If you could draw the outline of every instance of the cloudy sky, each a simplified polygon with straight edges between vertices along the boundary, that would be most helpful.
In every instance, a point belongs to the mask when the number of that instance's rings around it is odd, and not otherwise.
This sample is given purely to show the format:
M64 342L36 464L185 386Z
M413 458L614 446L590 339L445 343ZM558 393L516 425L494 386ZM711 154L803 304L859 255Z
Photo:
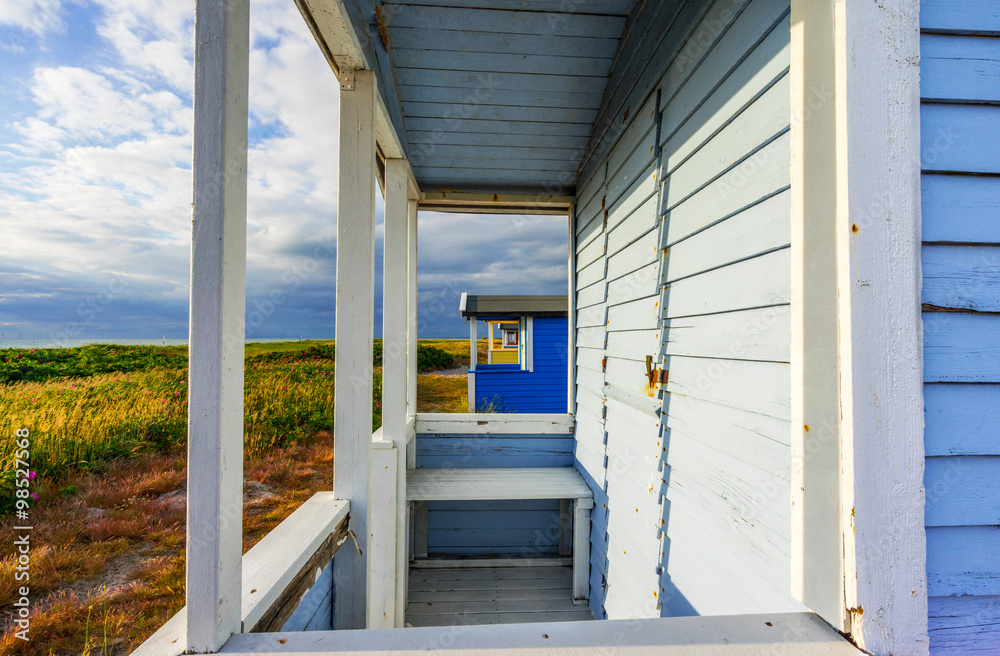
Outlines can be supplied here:
M0 0L0 338L182 338L187 336L191 183L193 0ZM336 234L338 86L291 0L252 0L248 241L248 313L275 290L286 291L288 299L250 337L327 337L333 334L335 261L309 262L316 244ZM566 223L558 217L506 217L421 213L419 238L421 337L465 335L465 323L457 317L458 293L566 293Z

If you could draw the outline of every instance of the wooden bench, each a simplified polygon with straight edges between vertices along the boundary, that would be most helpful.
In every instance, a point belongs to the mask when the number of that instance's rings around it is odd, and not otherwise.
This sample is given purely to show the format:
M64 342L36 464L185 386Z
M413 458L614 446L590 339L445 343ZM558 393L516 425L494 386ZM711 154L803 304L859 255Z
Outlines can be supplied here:
M592 491L576 469L569 467L555 468L442 469L411 469L407 471L407 501L509 500L535 500L548 499L567 500L573 504L573 603L580 604L588 603L590 512L594 505Z

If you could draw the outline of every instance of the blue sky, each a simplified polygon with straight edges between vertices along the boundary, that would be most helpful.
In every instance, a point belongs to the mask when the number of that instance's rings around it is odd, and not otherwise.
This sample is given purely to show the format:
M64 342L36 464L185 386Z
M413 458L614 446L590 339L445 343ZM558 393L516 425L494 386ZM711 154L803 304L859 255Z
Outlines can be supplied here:
M191 184L190 175L193 2L170 0L0 0L0 338L184 338L187 334ZM336 241L338 85L291 0L252 0L251 106L248 187L248 313L276 291L286 292L288 299L251 332L253 337L321 337L333 335L335 261L311 259L317 244ZM457 311L459 293L566 293L566 219L555 217L508 217L421 213L419 237L420 337L466 335L466 328Z

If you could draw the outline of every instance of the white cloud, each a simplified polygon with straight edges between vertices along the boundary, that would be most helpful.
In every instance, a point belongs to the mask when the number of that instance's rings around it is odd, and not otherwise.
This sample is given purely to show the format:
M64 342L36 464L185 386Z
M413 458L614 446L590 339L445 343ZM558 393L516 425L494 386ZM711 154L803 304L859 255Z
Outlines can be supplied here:
M62 17L63 6L60 0L0 0L0 24L15 27L39 36L47 32L60 30L64 28Z

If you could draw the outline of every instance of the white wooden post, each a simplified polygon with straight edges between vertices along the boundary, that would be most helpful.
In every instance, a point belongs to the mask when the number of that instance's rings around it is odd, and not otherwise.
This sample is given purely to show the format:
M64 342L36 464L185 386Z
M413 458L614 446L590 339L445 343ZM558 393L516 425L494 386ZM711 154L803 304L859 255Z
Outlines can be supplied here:
M492 359L494 348L494 323L490 321L486 323L488 327L487 352L487 364L493 365Z
M923 472L922 330L920 311L919 0L900 0L889 13L874 2L828 3L792 0L792 312L792 592L831 624L849 632L858 645L876 655L921 656L928 651Z
M836 248L836 105L832 96L835 69L834 58L833 3L793 0L791 40L792 151L791 180L792 232L791 323L792 476L791 594L840 630L849 629L843 594L844 566L840 484L840 390L838 348L838 305Z
M248 0L198 0L196 4L196 34L194 112L192 251L189 352L187 557L186 582L186 648L188 653L216 652L232 634L241 632L241 606L244 324L245 301L249 11Z
M369 516L368 563L368 579L369 583L367 617L368 628L391 628L395 625L396 585L397 572L396 565L396 515L393 511L399 499L395 482L400 458L394 443L386 439L379 439L384 432L380 429L379 434L371 443L372 448L370 488L369 495L370 508L377 509Z
M589 604L590 523L590 514L594 504L592 499L577 499L573 501L574 510L573 525L573 604Z
M395 522L379 524L383 531L392 530L391 535L379 535L379 541L394 544L393 550L372 551L369 560L369 572L378 569L393 569L396 577L389 581L370 579L368 618L369 628L390 628L402 626L404 605L404 578L406 574L406 461L407 344L408 326L407 312L408 236L408 197L409 167L404 159L387 159L385 163L385 196L383 302L383 372L382 429L383 439L394 446L393 452L399 460L394 468L396 480L391 483L383 477L379 485L396 487L394 508L369 506L369 524L374 537L374 516L395 516ZM374 563L375 558L390 558L392 563ZM385 591L374 587L390 584L392 589ZM372 476L382 476L381 469L377 467Z
M418 321L417 295L418 291L417 279L418 271L418 238L417 234L418 216L418 201L410 200L407 205L408 240L407 247L407 352L407 414L414 417L417 413L418 339L417 329ZM409 466L416 466L414 461Z
M470 329L470 366L468 376L468 404L470 413L476 413L475 375L474 371L477 363L477 351L478 347L477 328L478 321L476 317L469 317Z
M334 616L337 629L360 629L366 626L366 574L369 460L372 434L375 188L376 164L375 117L376 89L372 71L357 70L341 72L340 152L339 175L336 304L335 432L334 491L337 497L351 501L350 529L359 541L360 555L356 549L341 549L334 561L334 581L336 592Z
M568 239L569 251L568 274L568 310L567 323L568 329L567 356L568 380L567 413L575 414L576 409L575 405L575 381L576 359L575 340L577 320L576 314L576 241L574 220L575 214L575 205L571 205L568 211Z
M922 365L920 188L919 0L897 0L889 12L880 2L835 2L836 66L834 96L837 109L837 250L839 279L843 465L843 513L846 605L851 615L851 633L859 646L877 655L920 655L928 653L926 542L924 524L923 369Z

